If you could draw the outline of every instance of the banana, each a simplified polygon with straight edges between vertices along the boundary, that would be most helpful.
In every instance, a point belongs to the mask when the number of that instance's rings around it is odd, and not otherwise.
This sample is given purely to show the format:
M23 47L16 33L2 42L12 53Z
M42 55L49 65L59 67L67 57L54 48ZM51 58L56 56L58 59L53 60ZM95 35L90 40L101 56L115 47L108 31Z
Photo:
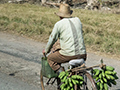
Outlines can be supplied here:
M66 76L70 75L69 74L69 72L66 72Z
M114 71L113 72L112 74L115 75L118 73Z
M71 78L77 81L76 79L79 79L80 81L84 81L83 77L78 75L73 75Z
M67 78L65 81L66 86L67 84L68 86L69 81Z
M97 82L97 86L100 86L100 82Z
M99 72L99 69L94 69L90 71L92 72L91 73L95 75L98 70Z
M100 90L103 90L103 85L104 84L100 83Z
M63 70L59 75L60 76L61 75L65 75L66 74Z
M105 78L103 78L104 82L108 83L107 82L107 79Z
M93 72L95 73L100 69L93 69Z
M70 90L70 86L67 86L67 90Z
M58 78L59 77L61 80L65 75L66 73L63 71L59 74Z
M79 79L83 81L84 81L83 77L78 75L76 76L78 80Z
M105 71L105 74L107 74L111 75L113 73L110 71Z
M79 81L77 80L75 80L76 84L79 84Z
M101 70L97 70L95 74L95 76L99 75L100 71Z
M91 73L94 74L100 69L93 69L92 68Z
M97 82L97 89L99 90L100 88L100 82Z
M109 80L107 83L111 88L112 86L110 82Z
M59 78L62 80L65 76L66 75L61 75Z
M65 90L67 90L67 88L62 89Z
M58 77L60 78L62 75L63 74L59 74Z
M102 76L105 77L105 74L103 69L102 72Z
M96 76L94 74L93 79L96 79Z
M59 87L62 89L64 89L65 85L64 83Z
M97 76L95 80L98 81L99 80L99 76L98 78Z
M105 70L106 69L108 71L113 71L115 69L111 66L106 66Z
M119 79L116 74L114 75L113 75L115 79Z
M115 78L111 75L109 75L111 79L111 80L115 80Z
M61 81L61 82L65 82L65 81L67 78L67 76L65 76Z
M104 89L107 90L108 90L108 87L106 83L104 83Z
M115 85L117 84L115 80L111 80L111 82L114 86Z
M71 82L71 78L68 78L69 82L69 86L72 87L73 87L72 83Z
M72 81L75 86L77 84L73 78Z
M68 79L71 84L71 82L72 78L71 80L70 76Z
M102 79L100 79L100 82L103 84L104 83Z
M102 73L100 73L99 76L100 80L102 77Z
M77 75L72 75L71 78L73 79L77 79Z
M115 79L118 79L117 74L116 76L117 72L115 72L113 67L109 66L106 66L105 69L101 68L103 70L95 69L91 70L91 73L93 73L93 77L97 83L96 84L98 90L108 90L109 85L110 87L113 85L111 84L116 85L116 83ZM76 85L82 86L84 81L84 78L82 76L78 75L72 75L72 76L68 78L69 72L61 72L59 76L58 76L61 80L61 82L65 82L60 86L61 90L74 90L73 86Z
M73 87L73 84L69 82L70 87Z
M105 75L108 80L110 80L110 76L106 74Z
M83 80L82 82L81 80L79 84L82 85L83 84Z

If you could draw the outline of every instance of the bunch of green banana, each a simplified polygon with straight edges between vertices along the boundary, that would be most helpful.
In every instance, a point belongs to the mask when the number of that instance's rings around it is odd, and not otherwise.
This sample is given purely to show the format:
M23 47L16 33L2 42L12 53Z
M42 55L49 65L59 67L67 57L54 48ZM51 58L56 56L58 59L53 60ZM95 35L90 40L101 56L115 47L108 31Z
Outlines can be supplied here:
M61 90L74 90L74 85L77 85L82 86L84 80L82 76L76 75L69 76L69 72L65 71L66 72L61 72L58 77L62 80L60 81L64 83L60 86Z
M94 69L90 72L93 74L93 78L95 79L98 90L108 90L108 86L112 87L111 86L113 85L111 84L116 85L116 81L114 80L118 79L117 75L115 74L117 74L114 70L114 68L110 66L106 66L105 68L101 68L101 70L97 69Z

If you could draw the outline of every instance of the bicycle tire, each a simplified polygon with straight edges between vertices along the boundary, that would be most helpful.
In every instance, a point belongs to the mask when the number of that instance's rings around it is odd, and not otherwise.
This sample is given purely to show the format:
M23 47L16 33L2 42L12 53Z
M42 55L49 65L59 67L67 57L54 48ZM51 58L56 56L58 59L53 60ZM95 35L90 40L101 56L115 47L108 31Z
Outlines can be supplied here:
M82 86L77 86L79 85L75 86L76 87L73 89L77 90L97 90L97 88L94 80L91 75L87 72L83 72L85 73L76 74L81 76L82 75L84 79L84 82Z
M40 83L42 90L45 90L44 85L43 79L42 70L40 70Z
M86 71L84 76L86 79L87 80L83 79L85 80L85 83L86 85L84 90L98 90L96 86L95 82L91 75L87 72Z
M60 83L58 76L57 78L56 76L56 81L55 79L55 78L50 78L52 79L47 78L42 75L42 70L40 70L40 84L41 90L60 90L58 87ZM53 82L55 80L55 82L51 85L52 84L47 85L47 81L50 80L51 80L50 83L52 81ZM53 79L54 79L54 80L53 80Z

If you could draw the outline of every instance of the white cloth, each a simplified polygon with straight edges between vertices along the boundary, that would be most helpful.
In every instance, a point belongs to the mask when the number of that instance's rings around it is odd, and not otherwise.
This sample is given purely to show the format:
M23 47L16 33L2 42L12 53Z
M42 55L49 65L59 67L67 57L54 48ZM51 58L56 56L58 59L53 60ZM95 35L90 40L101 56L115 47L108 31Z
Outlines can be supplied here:
M69 64L72 66L76 66L81 65L86 62L83 60L85 59L74 59L70 61L69 60Z

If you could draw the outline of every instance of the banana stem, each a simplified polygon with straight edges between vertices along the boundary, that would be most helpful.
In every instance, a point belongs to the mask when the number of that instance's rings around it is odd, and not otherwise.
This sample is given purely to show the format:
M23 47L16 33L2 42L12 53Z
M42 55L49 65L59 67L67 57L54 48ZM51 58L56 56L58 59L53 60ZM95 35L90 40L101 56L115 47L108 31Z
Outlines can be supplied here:
M71 69L66 70L68 71L75 72L79 71L83 71L90 70L96 67L100 67L101 68L106 66L106 65L102 63L102 64L97 65L89 67L86 67L85 64L82 64L81 66Z

